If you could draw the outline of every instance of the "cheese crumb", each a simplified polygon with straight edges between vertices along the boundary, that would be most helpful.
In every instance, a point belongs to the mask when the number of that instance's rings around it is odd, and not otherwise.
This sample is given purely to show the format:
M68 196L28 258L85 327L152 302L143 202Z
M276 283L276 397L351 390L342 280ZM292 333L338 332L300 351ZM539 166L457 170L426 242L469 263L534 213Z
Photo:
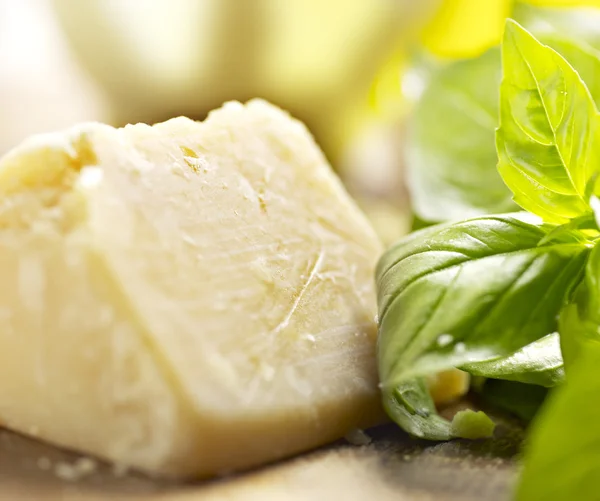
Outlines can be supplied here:
M85 477L89 475L95 471L97 467L97 461L87 457L83 457L76 460L75 462L71 464L64 462L57 463L54 468L55 475L62 480L73 482Z
M372 440L363 430L359 429L354 429L349 432L344 437L347 441L353 445L358 446L362 446L370 444Z

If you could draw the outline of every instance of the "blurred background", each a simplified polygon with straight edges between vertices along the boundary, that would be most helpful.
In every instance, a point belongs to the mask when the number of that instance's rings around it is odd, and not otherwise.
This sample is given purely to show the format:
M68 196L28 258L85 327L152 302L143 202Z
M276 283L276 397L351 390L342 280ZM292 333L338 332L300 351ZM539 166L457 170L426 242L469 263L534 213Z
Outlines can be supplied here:
M182 114L200 120L212 109L231 99L244 100L260 96L286 109L306 123L353 195L357 198L387 243L407 231L411 221L404 179L403 142L412 111L432 75L432 68L457 60L476 57L500 41L504 20L516 6L511 0L0 0L0 155L31 134L64 128L79 122L94 120L117 125L140 121L152 123ZM599 1L531 0L524 3L545 7L598 6Z

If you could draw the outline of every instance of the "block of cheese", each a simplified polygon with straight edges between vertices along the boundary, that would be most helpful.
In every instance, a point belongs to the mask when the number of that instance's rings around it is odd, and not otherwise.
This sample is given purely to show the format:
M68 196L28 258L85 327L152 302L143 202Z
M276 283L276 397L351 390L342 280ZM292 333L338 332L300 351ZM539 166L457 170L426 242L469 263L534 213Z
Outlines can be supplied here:
M271 104L256 99L245 105L230 102L199 123L181 117L152 126L138 124L119 129L100 124L85 124L62 133L33 137L0 160L0 423L19 432L158 475L178 477L209 476L262 464L335 440L352 429L374 423L380 415L375 364L376 313L373 270L382 248L372 229L343 188L305 127Z

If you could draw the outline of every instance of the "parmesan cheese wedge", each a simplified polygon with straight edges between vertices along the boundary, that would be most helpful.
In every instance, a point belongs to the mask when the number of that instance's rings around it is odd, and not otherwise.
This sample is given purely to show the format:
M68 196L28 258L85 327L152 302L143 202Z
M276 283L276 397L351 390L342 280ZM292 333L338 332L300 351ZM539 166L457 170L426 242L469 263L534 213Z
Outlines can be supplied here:
M229 103L200 123L180 117L154 126L136 125L118 129L99 124L86 124L62 133L34 137L0 160L0 423L10 428L62 446L162 476L183 477L211 476L272 461L337 439L381 418L375 363L376 313L373 270L381 250L377 237L335 176L305 127L274 106L257 99L246 104Z

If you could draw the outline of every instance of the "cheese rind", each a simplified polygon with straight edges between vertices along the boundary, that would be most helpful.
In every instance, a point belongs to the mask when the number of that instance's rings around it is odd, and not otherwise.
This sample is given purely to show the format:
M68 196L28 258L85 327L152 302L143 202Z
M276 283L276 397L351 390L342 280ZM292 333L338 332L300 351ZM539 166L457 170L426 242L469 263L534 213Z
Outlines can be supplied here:
M208 476L277 459L343 437L349 430L373 423L380 417L374 351L376 332L373 270L381 250L378 238L336 178L304 126L280 110L258 99L245 105L228 103L202 123L180 118L150 127L140 124L119 129L92 123L62 134L39 137L17 148L0 162L0 347L0 408L0 420L13 429L156 474L174 476Z

